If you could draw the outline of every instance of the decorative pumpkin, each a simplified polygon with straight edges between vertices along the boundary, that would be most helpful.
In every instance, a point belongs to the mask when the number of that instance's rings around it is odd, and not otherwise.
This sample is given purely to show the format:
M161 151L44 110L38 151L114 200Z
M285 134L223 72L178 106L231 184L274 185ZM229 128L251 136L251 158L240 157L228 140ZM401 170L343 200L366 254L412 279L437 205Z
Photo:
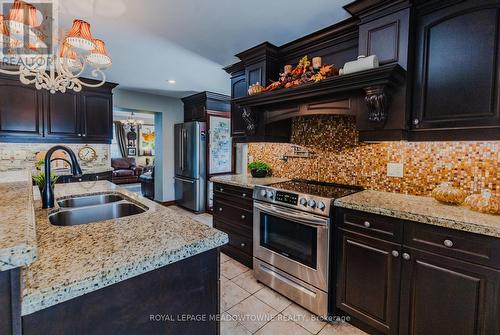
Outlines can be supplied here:
M500 215L500 197L493 195L491 191L487 189L480 194L475 194L468 196L465 200L465 205L469 207L472 210L484 213L491 214Z
M458 188L453 187L448 183L443 183L438 186L432 191L432 197L437 200L444 203L458 205L462 204L467 196L466 192Z
M254 95L262 92L265 88L258 83L251 85L248 90L248 94L250 95Z

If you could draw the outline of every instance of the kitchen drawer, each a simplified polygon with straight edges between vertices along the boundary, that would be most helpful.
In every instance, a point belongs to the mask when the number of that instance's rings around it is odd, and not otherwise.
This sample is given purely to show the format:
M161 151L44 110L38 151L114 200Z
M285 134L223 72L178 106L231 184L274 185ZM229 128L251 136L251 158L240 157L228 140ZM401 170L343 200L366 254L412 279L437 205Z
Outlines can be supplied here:
M215 197L219 197L227 201L236 203L240 206L245 208L252 211L253 204L253 200L252 198L253 194L253 190L246 188L238 187L230 185L215 183L214 186L214 193Z
M232 204L220 199L219 197L215 197L214 206L213 208L214 212L214 218L216 219L220 218L225 221L237 225L242 225L250 228L251 230L253 223L253 212L237 207Z
M447 256L472 262L500 269L500 239L493 237L429 225L412 222L408 222L405 226L405 245L418 249L424 250Z
M249 267L252 267L253 249L253 241L252 237L251 232L245 233L242 234L239 230L232 225L214 218L214 227L228 234L229 239L229 243L220 248L229 256Z
M403 239L403 224L400 220L393 218L370 213L345 209L338 209L337 221L337 225L345 229L397 243L401 243Z

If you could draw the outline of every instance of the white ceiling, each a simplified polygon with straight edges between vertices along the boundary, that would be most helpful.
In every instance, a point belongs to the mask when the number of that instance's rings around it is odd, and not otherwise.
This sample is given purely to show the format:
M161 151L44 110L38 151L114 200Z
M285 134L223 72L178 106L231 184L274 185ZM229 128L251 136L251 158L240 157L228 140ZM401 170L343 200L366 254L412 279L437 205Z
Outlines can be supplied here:
M280 45L335 23L350 16L341 7L353 0L251 0L60 0L60 28L70 29L72 18L85 19L91 23L94 37L103 39L106 43L113 60L113 66L108 72L108 80L119 83L121 88L176 97L186 96L192 93L206 90L229 94L230 88L229 77L221 68L236 61L234 54L266 41ZM175 85L166 83L170 79L177 80Z

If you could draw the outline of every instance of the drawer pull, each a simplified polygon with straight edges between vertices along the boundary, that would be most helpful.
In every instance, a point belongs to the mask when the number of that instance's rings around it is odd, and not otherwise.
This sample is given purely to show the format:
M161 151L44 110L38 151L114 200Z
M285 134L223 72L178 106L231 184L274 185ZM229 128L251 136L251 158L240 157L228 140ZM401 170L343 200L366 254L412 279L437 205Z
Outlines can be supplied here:
M370 222L366 221L365 220L364 225L366 228L370 228L371 225Z
M451 240L447 239L442 243L447 247L450 248L453 246L453 242Z
M242 197L246 197L247 196L245 192L244 194L243 192Z
M240 245L243 249L246 245L246 243L241 243Z
M399 252L397 250L393 250L391 253L393 257L394 256L395 258L399 257Z
M221 208L220 206L218 210L220 211L218 212L220 212L224 211L223 210L222 206Z
M218 190L221 192L225 191L224 190L222 187Z
M410 260L411 257L410 256L408 253L403 253L402 257L403 257L404 260Z
M245 215L241 215L241 219L243 220L247 218L246 217Z

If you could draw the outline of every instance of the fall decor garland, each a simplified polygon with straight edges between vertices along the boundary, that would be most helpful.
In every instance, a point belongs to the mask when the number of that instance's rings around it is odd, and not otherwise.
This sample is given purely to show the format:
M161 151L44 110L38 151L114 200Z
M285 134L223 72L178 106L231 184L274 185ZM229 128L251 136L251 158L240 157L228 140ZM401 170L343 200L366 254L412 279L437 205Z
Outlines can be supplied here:
M282 88L291 88L305 83L318 82L331 76L338 75L338 69L333 65L326 64L322 66L317 70L314 69L309 60L307 55L301 59L295 68L288 72L286 71L280 74L280 79L272 83L266 87L259 90L255 90L255 94L263 92L273 91Z

